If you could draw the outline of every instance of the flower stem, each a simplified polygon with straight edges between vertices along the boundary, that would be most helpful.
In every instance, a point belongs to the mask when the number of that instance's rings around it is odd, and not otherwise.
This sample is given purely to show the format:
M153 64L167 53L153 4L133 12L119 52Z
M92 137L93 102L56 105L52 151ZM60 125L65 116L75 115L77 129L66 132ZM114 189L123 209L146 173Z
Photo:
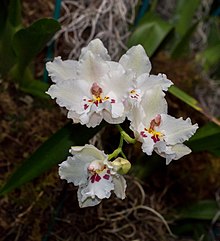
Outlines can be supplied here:
M136 143L136 140L135 139L130 137L121 127L120 125L117 125L118 130L119 128L120 133L121 137L120 135L120 140L118 148L113 151L112 153L108 155L108 160L110 160L117 157L120 153L123 158L127 159L127 158L122 149L123 145L124 140L125 141L130 144L132 144Z
M135 144L136 143L136 139L135 139L131 137L122 129L120 125L117 125L117 127L119 130L121 135L126 142L130 144Z

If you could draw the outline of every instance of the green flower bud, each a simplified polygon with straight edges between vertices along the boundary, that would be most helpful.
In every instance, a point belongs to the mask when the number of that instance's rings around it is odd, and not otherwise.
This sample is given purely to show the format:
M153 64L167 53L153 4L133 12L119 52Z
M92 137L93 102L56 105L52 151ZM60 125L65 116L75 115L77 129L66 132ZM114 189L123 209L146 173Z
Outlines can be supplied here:
M113 170L120 174L125 174L129 171L131 167L131 163L127 160L121 157L116 158L114 161L111 162L111 163L113 167Z

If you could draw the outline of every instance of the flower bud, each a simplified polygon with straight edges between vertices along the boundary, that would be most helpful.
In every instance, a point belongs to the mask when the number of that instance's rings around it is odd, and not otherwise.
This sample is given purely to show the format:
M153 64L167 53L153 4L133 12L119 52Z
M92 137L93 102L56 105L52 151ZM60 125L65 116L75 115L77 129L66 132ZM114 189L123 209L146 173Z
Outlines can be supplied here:
M111 163L113 167L113 170L120 174L125 174L129 171L131 167L131 163L127 160L121 157L116 158L112 163L111 161Z

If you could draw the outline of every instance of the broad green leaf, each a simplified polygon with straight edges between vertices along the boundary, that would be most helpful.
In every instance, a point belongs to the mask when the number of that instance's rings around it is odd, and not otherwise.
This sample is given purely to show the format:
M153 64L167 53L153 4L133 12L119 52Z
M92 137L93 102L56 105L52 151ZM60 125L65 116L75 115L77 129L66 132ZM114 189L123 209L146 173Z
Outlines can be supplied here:
M100 124L98 128L92 128L88 129L87 127L81 125L69 123L61 129L45 142L41 145L39 149L19 167L15 171L14 173L4 186L0 190L0 194L5 194L17 187L18 187L27 182L40 175L55 165L63 161L68 155L68 151L72 145L83 145L88 142L88 140L94 136L102 127Z
M45 92L48 90L49 86L48 84L39 80L34 80L26 84L22 84L20 85L20 89L25 92L34 96L39 97L43 99L49 99L49 94L48 96Z
M21 77L21 75L18 68L18 65L16 65L11 69L10 73L10 77L15 81L18 83L20 83L19 88L23 91L32 95L35 96L45 99L49 99L49 96L45 93L48 89L49 88L49 84L41 81L39 80L34 79L33 74L30 68L28 66L25 70L25 71Z
M199 201L199 202L187 207L180 210L178 210L178 219L190 219L207 220L212 220L215 216L219 210L219 208L216 202L217 201L211 200L201 200L203 201Z
M220 151L220 126L217 125L213 123L209 123L204 126L198 129L196 133L187 143L188 146L194 151L209 151L215 154L219 153Z
M175 26L175 31L177 35L177 37L181 37L185 35L185 34L191 26L192 24L193 17L198 7L201 2L201 0L187 1L189 0L178 0L177 3L177 5L174 14L172 18L172 24L176 25Z
M172 25L162 20L160 17L149 12L143 17L128 40L128 46L130 47L134 45L140 44L144 47L146 52L147 52L148 56L152 56L157 49L170 31L172 30Z
M16 33L13 39L13 47L18 59L18 61L21 70L24 70L25 68L36 55L44 48L47 43L52 37L60 28L60 25L56 20L52 19L40 19L27 28L23 29L22 29Z
M183 55L188 53L189 47L189 43L190 39L196 28L198 24L198 22L197 22L191 26L183 35L180 39L180 40L175 43L170 52L171 57L173 58L177 58Z

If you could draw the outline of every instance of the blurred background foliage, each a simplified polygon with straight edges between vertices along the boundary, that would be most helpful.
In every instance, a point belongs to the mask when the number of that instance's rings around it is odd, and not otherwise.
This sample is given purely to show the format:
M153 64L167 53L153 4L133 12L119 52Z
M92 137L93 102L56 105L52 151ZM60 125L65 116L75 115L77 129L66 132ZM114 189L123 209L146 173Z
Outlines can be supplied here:
M181 200L174 200L175 205L171 205L172 213L165 213L167 219L175 220L171 226L174 234L194 240L220 240L219 218L220 206L219 188L220 136L220 110L219 106L220 86L220 4L219 0L207 1L198 0L192 1L183 0L145 1L91 1L78 3L74 0L70 2L63 0L61 6L61 1L51 2L49 14L36 14L37 18L33 23L29 21L28 14L24 17L24 10L28 12L30 6L27 1L23 1L23 6L19 0L2 0L0 4L0 74L2 83L6 82L15 86L20 95L31 96L36 105L47 106L49 112L53 107L45 92L50 84L44 66L47 60L52 59L55 54L71 58L77 58L81 47L86 45L92 39L98 37L102 39L114 59L118 59L125 49L134 45L142 44L153 63L153 72L164 72L176 84L169 89L168 99L171 113L176 116L191 116L194 122L199 122L200 130L186 143L192 150L194 154L187 157L167 170L164 164L164 160L157 156L147 157L139 151L139 145L124 147L128 157L134 161L131 174L146 182L153 176L162 180L170 178L169 173L176 179L185 180L195 178L199 182L204 176L213 177L215 184L211 189L209 182L204 189L210 189L209 195L201 195L202 199L193 197L194 193L189 194L194 198L184 201L185 192L196 192L189 188L178 194ZM59 124L50 132L51 137L47 134L38 149L17 165L5 175L1 183L0 193L10 198L15 188L26 188L20 186L38 177L65 159L68 154L68 150L71 145L82 145L86 143L94 136L93 141L97 144L97 135L101 136L102 146L110 152L115 148L111 143L118 136L106 124L94 129L88 129L84 127L67 123L60 117ZM55 221L56 214L51 219L47 234L43 240L48 240ZM111 16L116 24L109 25L104 22L107 15ZM206 159L208 164L204 165L202 159ZM55 210L59 209L62 199ZM0 140L4 145L4 136ZM163 240L181 240L168 238ZM175 196L175 189L170 188ZM152 181L155 188L158 184ZM169 196L168 202L173 199ZM80 17L85 22L80 22ZM124 128L128 129L125 122ZM163 173L168 172L168 177ZM204 173L198 173L201 169Z

